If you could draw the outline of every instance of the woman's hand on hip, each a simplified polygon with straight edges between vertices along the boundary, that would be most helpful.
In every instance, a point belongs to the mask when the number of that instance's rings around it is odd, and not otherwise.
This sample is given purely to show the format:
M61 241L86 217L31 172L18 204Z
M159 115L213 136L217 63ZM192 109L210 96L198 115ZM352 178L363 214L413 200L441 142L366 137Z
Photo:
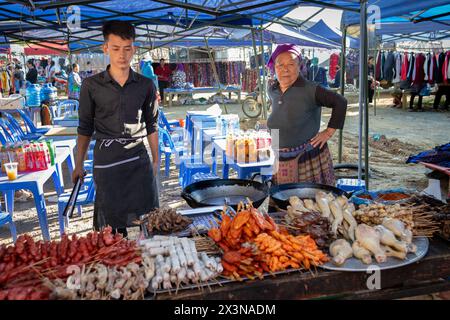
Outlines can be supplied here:
M324 146L327 141L331 138L336 130L337 129L332 128L328 128L320 132L314 137L312 138L310 142L313 147L315 148L319 145L320 149Z

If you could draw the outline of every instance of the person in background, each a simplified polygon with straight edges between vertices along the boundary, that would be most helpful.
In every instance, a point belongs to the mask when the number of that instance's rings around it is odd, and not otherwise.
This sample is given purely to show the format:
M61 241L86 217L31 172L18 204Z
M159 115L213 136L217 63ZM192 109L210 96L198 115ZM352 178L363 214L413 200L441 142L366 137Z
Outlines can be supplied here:
M277 46L268 63L269 68L277 74L277 82L269 88L268 92L272 102L272 112L268 119L267 124L273 135L277 129L279 134L279 144L276 152L278 156L275 166L274 183L279 184L306 182L320 183L335 186L335 178L331 155L327 143L337 129L342 129L345 121L347 101L344 97L325 88L321 85L305 79L300 71L301 59L301 49L291 43ZM331 116L326 129L320 131L322 105L332 109Z
M15 93L20 93L20 90L23 86L25 81L25 77L23 69L22 68L20 64L16 65L14 75L15 89Z
M340 65L337 65L336 68L336 72L335 76L334 81L330 86L330 87L335 88L340 88L341 86L341 72Z
M68 98L71 99L79 100L80 90L82 81L81 80L79 73L79 65L75 63L72 66L72 70L69 75L68 80Z
M435 97L433 105L433 110L435 111L441 109L439 110L444 110L448 111L449 110L450 100L450 84L446 84L440 83L442 84L438 84L438 89L436 93L435 92ZM444 107L439 108L439 106L441 99L444 94L446 96Z
M369 55L368 60L368 97L369 103L372 103L375 92L375 88L379 83L379 82L375 80L375 72L374 57Z
M48 71L48 75L47 80L48 83L52 83L53 86L55 83L55 78L56 68L55 61L52 60L50 63L50 67Z
M142 75L152 80L154 84L157 91L159 91L158 78L154 71L152 64L152 60L149 58L143 62L143 66L141 71ZM159 94L160 93L156 94L159 95Z
M37 84L38 74L34 64L34 60L33 59L29 59L27 62L28 71L26 75L26 81L28 81L32 84Z
M165 63L165 59L161 58L163 59L160 59L160 65L156 68L155 73L158 77L159 89L162 102L163 105L164 103L164 89L168 87L169 87L170 79L172 72L172 71L169 65Z
M186 84L186 73L185 73L183 64L180 63L176 65L176 68L173 74L172 75L172 88L184 88Z

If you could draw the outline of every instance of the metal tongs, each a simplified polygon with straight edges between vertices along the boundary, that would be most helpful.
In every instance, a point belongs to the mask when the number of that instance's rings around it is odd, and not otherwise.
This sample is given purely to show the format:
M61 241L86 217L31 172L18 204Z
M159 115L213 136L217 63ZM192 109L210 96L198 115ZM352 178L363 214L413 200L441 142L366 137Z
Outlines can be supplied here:
M73 188L70 196L66 206L63 212L63 216L66 217L72 218L73 216L73 212L76 205L76 203L81 187L82 183L83 183L81 179L80 180L79 177L76 180L75 185ZM86 175L86 172L83 174Z

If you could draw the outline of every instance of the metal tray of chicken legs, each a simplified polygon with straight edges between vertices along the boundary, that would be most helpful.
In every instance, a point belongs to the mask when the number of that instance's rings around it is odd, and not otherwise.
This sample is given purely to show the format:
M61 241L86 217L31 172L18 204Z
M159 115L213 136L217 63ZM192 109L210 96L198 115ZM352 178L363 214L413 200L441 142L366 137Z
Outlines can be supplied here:
M424 257L428 251L429 246L429 242L428 238L424 237L414 237L412 243L418 247L415 253L408 253L405 259L401 260L393 257L387 257L386 261L382 263L378 263L374 261L369 265L365 264L360 260L354 257L348 258L342 266L336 266L330 261L318 267L329 270L341 271L358 272L367 272L368 268L374 266L379 268L379 270L384 270L396 268L408 265L418 261Z

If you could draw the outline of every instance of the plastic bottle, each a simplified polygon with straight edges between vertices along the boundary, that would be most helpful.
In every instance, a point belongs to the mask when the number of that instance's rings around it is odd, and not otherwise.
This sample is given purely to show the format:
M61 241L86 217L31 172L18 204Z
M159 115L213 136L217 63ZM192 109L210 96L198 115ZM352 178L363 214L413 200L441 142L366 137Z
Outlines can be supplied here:
M26 165L26 170L29 171L33 171L34 169L34 162L31 150L29 144L24 144L25 157Z
M4 166L4 164L9 162L9 161L6 148L7 147L3 146L1 147L0 160L2 165L1 166L1 170L2 172L6 172L6 170Z
M18 171L21 172L26 171L27 169L25 154L25 153L24 149L22 145L19 145L16 149L16 153L18 165Z
M234 155L235 141L233 135L234 134L228 134L226 140L226 156L230 158L230 159L234 159Z
M46 164L49 165L51 165L51 162L50 151L49 151L47 143L41 141L39 145L41 150L43 151Z
M246 159L246 148L245 137L242 137L238 139L236 143L236 149L237 159L236 159L238 163L245 163Z
M249 137L248 142L248 161L249 163L253 163L258 161L258 154L257 149L256 142L254 137Z
M55 163L55 152L53 144L53 140L45 140L46 144L47 144L50 155L50 164L53 166Z

